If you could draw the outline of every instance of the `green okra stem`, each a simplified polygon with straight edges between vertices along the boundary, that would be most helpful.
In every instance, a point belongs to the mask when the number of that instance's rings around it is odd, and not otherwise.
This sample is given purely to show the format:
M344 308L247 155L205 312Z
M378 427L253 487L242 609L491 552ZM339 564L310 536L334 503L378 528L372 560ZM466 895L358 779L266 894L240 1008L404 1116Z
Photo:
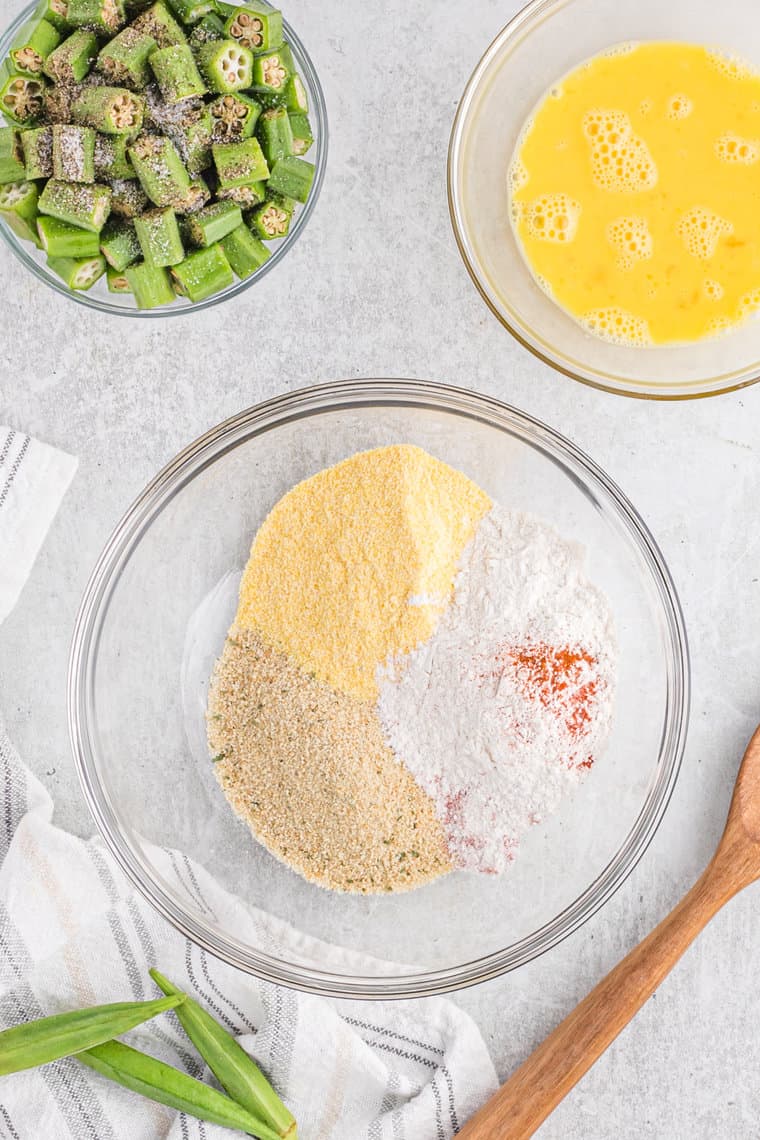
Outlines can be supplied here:
M0 110L5 117L20 125L31 125L41 116L44 106L45 79L41 76L34 78L22 75L12 69L6 60L0 67Z
M272 167L269 179L269 190L302 203L306 202L312 186L314 175L314 168L312 164L298 157L284 157L276 162Z
M77 124L91 127L104 134L124 134L132 136L137 134L141 128L144 111L144 99L126 88L105 86L85 87L72 104L72 117Z
M105 258L109 266L118 272L122 272L128 266L142 258L142 251L133 222L122 220L109 222L100 234L99 245L99 250Z
M106 274L108 291L112 293L125 294L131 294L132 290L126 275L123 271L118 271L107 265Z
M172 208L156 209L145 213L134 220L135 231L142 251L143 258L146 262L158 267L170 267L182 261L184 257L184 249L175 212Z
M171 105L178 103L186 99L203 95L206 91L206 86L196 64L191 48L185 44L172 46L154 51L150 57L150 65L164 101Z
M98 235L48 216L41 216L36 219L41 248L52 258L91 258L99 256L101 251Z
M50 179L46 184L38 201L39 212L91 231L99 233L108 217L111 201L111 189L104 185L93 183L87 184L66 182Z
M192 253L170 271L176 292L194 302L201 301L234 283L232 270L221 247L217 244L201 249Z
M85 29L78 29L65 39L47 58L44 65L44 72L58 84L70 84L80 82L88 73L98 54L98 41L94 33Z
M30 240L39 246L39 240L36 227L36 221L38 214L38 189L34 182L20 181L12 183L0 185L0 215L17 235L24 240Z
M67 21L72 26L89 30L101 35L112 36L126 23L126 14L122 0L68 0Z
M50 126L35 128L31 128L21 132L21 141L25 166L25 177L30 180L50 177L53 172L53 131Z
M25 157L22 145L22 139L18 131L12 127L0 127L0 184L22 181L25 177Z
M224 1094L157 1059L116 1041L112 1041L78 1054L77 1059L100 1074L130 1090L157 1102L203 1120L257 1137L261 1140L280 1140L277 1133L263 1125L247 1111Z
M260 3L256 0L248 0L245 4L233 8L226 18L225 29L228 34L253 52L267 52L277 48L282 44L283 32L282 13L265 3Z
M256 236L265 240L271 240L284 237L289 231L293 210L289 202L284 199L279 201L270 198L252 211L248 219L248 223Z
M270 168L279 160L294 154L294 139L290 120L287 110L283 107L265 110L262 114L257 127L257 135L264 155Z
M0 1033L0 1075L27 1070L93 1047L124 1033L164 1011L177 1007L183 1000L181 996L172 995L153 1001L108 1004L56 1015L25 1023Z
M145 87L150 78L149 57L157 48L156 42L149 33L138 29L133 25L129 25L103 46L98 55L96 67L113 85L139 89Z
M69 288L75 291L86 291L106 272L106 260L101 256L86 258L54 257L48 256L47 264L50 269L63 279Z
M56 124L52 128L52 143L53 177L66 182L91 183L95 181L95 163L94 159L95 131L91 128L71 124L65 125Z
M150 969L151 976L165 995L183 996L185 1000L176 1011L182 1027L220 1084L234 1101L273 1130L276 1135L282 1138L295 1136L296 1121L260 1069L235 1039L201 1006L155 969Z
M107 135L96 133L94 152L95 173L98 178L109 179L136 179L135 174L127 153L129 142L128 135Z
M140 215L149 204L149 200L137 178L129 179L110 179L111 199L111 211L115 216L128 219L132 219Z
M225 188L245 185L267 179L269 175L269 168L257 139L250 138L240 142L214 145L212 151L220 187Z
M9 55L13 68L21 74L34 77L42 73L44 63L48 56L60 43L61 35L59 31L44 19L38 19L25 26L24 30L17 36Z
M194 25L204 17L214 13L214 0L169 0L169 5L177 19L184 25Z
M190 239L195 245L202 247L210 246L241 225L243 221L240 207L233 202L219 201L208 205L199 210L188 220L187 229Z
M183 199L190 189L190 177L175 146L168 138L158 135L142 134L127 151L138 178L145 192L152 202L159 207L170 206Z
M256 101L241 93L220 95L210 103L209 110L213 121L212 140L216 143L225 143L243 140L252 136L261 112L261 107Z
M187 38L182 28L162 0L158 0L139 15L132 24L137 29L150 35L155 41L159 49L187 42Z
M176 298L169 275L169 271L165 268L152 265L146 262L140 262L129 266L123 271L139 309L150 309L173 303Z
M246 278L256 271L271 256L271 252L263 242L251 232L247 226L244 224L220 240L220 244L230 265L237 276L242 279Z
M293 140L293 151L294 155L302 157L311 147L314 140L309 120L307 114L295 113L290 113L289 115Z
M250 86L254 67L254 58L251 52L233 39L227 39L200 45L197 50L198 65L210 90L223 94L234 92Z

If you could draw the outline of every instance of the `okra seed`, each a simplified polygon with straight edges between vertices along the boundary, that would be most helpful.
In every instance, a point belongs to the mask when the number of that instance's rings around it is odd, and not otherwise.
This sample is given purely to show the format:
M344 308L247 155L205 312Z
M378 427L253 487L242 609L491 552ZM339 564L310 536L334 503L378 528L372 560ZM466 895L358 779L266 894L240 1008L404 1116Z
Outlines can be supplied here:
M277 58L273 58L264 61L263 66L263 76L266 84L277 89L282 86L286 77L286 71Z
M27 46L19 50L15 55L17 66L33 72L40 72L42 68L43 62L42 57L33 49Z

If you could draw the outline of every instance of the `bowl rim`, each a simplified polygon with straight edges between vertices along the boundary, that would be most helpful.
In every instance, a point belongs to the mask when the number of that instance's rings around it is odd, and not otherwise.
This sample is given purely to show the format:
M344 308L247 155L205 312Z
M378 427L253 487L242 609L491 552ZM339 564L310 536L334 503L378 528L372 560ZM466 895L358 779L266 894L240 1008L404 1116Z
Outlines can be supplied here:
M731 392L753 385L760 380L760 353L756 362L729 375L699 382L703 387L697 390L668 390L651 381L637 385L623 378L618 379L590 367L584 370L579 361L574 369L560 351L534 336L528 326L511 321L501 312L486 288L467 234L461 197L458 187L458 174L462 167L465 135L470 110L493 64L505 45L528 33L532 23L544 23L556 13L577 0L530 0L496 35L484 52L467 81L453 120L447 155L447 196L450 220L456 244L469 276L485 304L500 324L525 348L536 358L561 374L595 389L616 395L645 400L676 401L702 399Z
M303 232L317 204L325 177L329 135L326 103L322 86L311 58L300 38L287 21L283 20L283 30L299 64L311 102L309 114L315 128L314 180L307 200L296 213L288 234L271 249L270 257L247 278L238 279L224 290L197 303L175 304L144 310L122 306L84 291L72 290L33 256L31 243L19 238L0 215L0 236L17 260L39 280L59 294L86 308L114 316L144 319L157 319L190 315L212 307L240 295L256 282L262 280L285 256ZM0 61L6 56L17 33L24 24L33 17L38 7L37 0L32 0L20 13L0 37ZM0 127L7 121L0 114Z
M627 497L593 460L559 433L533 417L497 399L457 387L403 379L349 379L322 384L278 396L247 409L211 428L173 458L136 498L115 527L91 573L77 615L70 652L67 693L70 740L83 794L106 846L140 893L183 935L218 958L264 980L308 992L338 998L413 998L445 993L501 976L546 952L578 929L617 891L647 849L665 813L677 779L684 750L689 714L690 674L688 644L682 611L673 580L654 538ZM369 406L408 407L450 413L506 431L528 434L528 442L572 470L592 490L602 491L614 516L643 558L660 605L669 645L665 714L657 771L635 823L608 865L570 905L526 938L471 962L436 970L367 977L351 977L280 961L218 932L208 922L186 912L157 882L126 836L108 794L98 777L96 754L90 730L92 688L100 630L123 566L165 503L210 464L246 439L312 414Z

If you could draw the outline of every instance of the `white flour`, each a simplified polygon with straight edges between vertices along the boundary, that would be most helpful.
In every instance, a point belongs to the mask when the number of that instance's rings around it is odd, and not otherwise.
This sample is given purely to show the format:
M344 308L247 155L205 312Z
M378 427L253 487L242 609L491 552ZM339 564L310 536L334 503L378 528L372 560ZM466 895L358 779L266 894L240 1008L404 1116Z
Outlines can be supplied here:
M493 507L462 556L452 601L430 640L379 673L379 714L389 743L436 804L455 864L474 871L501 872L511 863L519 838L529 827L556 809L564 792L574 786L593 763L608 735L612 718L615 665L612 620L607 601L583 575L583 549L569 543L536 518Z

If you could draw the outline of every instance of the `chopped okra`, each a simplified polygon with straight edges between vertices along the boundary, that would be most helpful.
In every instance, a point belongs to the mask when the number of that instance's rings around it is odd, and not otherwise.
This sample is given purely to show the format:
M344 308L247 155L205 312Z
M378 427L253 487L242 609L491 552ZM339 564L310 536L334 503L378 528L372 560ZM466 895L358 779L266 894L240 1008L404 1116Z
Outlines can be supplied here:
M0 222L42 250L51 269L73 290L88 289L108 272L99 290L131 294L138 309L169 305L178 295L197 303L257 272L272 254L266 243L289 233L297 202L306 202L315 176L313 166L302 159L315 141L308 116L308 96L290 45L283 38L283 15L264 0L250 0L238 5L216 0L39 0L35 14L16 36L0 68L0 111L9 125L0 127Z

